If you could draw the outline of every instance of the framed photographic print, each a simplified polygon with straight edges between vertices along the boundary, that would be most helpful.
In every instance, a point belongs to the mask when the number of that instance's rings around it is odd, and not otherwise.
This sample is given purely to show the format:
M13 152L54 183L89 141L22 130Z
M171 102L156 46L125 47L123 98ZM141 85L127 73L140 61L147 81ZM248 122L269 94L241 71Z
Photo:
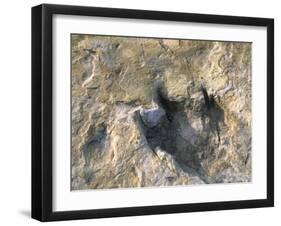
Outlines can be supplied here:
M152 11L43 4L32 8L32 217L41 221L47 221L156 214L263 207L274 206L274 19Z

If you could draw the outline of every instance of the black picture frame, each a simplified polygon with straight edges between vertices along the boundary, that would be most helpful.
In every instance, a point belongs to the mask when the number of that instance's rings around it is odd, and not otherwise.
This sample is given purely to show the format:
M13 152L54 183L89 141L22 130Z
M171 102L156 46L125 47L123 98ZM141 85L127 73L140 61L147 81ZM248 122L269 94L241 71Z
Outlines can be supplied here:
M141 215L203 211L237 209L264 207L270 207L274 206L274 20L266 18L240 17L234 16L211 15L169 12L151 11L124 9L58 5L43 4L32 8L32 218L43 221L71 220L75 219L98 218L130 216ZM56 212L52 211L52 202L53 198L52 191L52 119L53 101L52 84L52 19L54 14L106 17L117 18L140 19L170 21L175 21L218 24L239 25L267 27L267 198L265 199L218 202L183 204L173 204L169 205L103 209L87 210L79 210Z

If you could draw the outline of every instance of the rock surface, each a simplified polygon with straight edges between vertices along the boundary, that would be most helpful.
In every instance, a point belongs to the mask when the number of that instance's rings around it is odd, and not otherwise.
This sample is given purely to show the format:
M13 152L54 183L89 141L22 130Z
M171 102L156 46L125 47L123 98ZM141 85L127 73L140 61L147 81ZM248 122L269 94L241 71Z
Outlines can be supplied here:
M89 189L141 187L218 183L251 182L251 43L155 39L82 35L72 35L72 185L71 190Z

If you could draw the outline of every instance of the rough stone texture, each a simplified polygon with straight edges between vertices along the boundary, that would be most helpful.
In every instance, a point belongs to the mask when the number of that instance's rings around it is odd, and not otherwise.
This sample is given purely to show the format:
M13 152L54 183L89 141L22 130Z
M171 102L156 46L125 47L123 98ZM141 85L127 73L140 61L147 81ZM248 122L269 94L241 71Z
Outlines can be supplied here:
M72 189L90 189L185 185L193 184L247 182L251 181L251 43L246 43L135 38L80 35L72 35Z

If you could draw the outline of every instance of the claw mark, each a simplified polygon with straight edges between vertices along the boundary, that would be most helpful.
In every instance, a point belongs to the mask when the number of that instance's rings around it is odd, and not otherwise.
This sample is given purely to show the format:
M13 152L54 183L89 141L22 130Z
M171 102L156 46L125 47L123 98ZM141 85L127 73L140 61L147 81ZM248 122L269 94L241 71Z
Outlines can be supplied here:
M208 110L210 110L210 101L207 91L203 86L201 83L201 90L203 93L204 98L205 102L205 104Z
M216 131L218 140L218 144L220 144L220 140L221 140L220 136L220 132L219 123L218 124L219 119L220 109L217 109L217 106L215 100L214 95L212 94L209 96L207 91L205 87L201 84L201 90L203 94L205 103L209 117L210 117L211 128Z

